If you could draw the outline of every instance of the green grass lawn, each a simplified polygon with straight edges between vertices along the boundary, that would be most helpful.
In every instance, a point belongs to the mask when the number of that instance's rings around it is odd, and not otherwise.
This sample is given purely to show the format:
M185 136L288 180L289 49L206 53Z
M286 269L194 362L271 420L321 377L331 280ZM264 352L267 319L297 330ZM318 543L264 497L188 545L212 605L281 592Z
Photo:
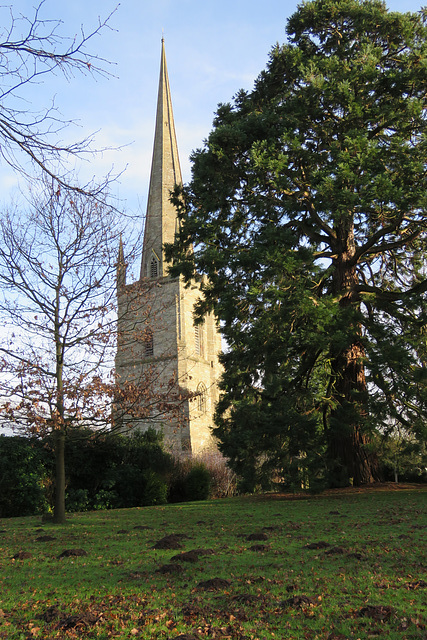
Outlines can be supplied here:
M0 638L9 640L65 638L226 639L323 639L336 640L374 638L405 639L426 638L426 508L427 490L412 490L341 493L295 499L273 496L249 497L135 509L72 514L64 527L43 523L35 517L0 520ZM175 549L155 548L161 539L176 533L169 541ZM69 555L77 550L86 555ZM193 554L175 557L196 550Z

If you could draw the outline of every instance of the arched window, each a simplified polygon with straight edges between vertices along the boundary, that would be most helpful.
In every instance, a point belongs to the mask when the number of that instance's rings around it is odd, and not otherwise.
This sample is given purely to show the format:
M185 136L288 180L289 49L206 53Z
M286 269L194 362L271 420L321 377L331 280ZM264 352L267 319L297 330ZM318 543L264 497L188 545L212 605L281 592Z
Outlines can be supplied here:
M153 335L152 331L148 329L145 333L144 340L144 356L149 357L153 356L154 352L154 346Z
M197 387L197 408L200 413L206 414L207 408L207 390L206 385L202 382L200 382Z
M154 255L151 259L150 266L150 277L153 278L157 278L158 276L158 261Z

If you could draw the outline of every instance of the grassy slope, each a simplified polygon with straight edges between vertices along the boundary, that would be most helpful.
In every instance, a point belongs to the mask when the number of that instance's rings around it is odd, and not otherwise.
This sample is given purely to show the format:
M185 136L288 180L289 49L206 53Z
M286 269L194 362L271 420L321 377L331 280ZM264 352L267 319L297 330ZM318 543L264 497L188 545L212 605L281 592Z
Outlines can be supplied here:
M281 497L241 498L167 506L72 515L64 527L42 524L36 517L0 521L0 638L9 640L33 638L169 638L183 637L232 639L323 638L331 640L384 637L401 640L426 637L426 588L425 555L427 490L341 493L292 501ZM182 550L213 549L213 555L200 555L196 562L173 561L182 571L161 574L157 571L181 551L152 549L155 542L171 532L188 535L182 541ZM227 579L231 582L209 591L198 586L200 582L215 578ZM57 558L63 549L84 549L88 556ZM321 540L341 549L328 554L331 548L309 549L304 546ZM248 541L247 535L265 532L267 541ZM19 550L32 555L29 559L11 559ZM36 541L39 536L52 536L54 540ZM265 550L250 550L253 545L265 545Z

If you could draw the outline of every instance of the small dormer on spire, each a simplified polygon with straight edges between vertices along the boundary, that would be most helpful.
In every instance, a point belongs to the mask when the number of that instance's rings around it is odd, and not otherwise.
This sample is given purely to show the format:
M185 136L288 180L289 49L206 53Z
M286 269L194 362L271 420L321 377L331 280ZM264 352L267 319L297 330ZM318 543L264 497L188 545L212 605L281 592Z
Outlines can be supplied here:
M171 98L163 35L162 34L161 49L161 60L156 119L153 153L144 237L143 252L141 266L141 278L152 278L156 270L152 267L153 255L158 262L157 269L157 277L164 277L168 274L164 258L163 245L174 241L176 226L177 213L170 201L170 195L176 184L182 183Z

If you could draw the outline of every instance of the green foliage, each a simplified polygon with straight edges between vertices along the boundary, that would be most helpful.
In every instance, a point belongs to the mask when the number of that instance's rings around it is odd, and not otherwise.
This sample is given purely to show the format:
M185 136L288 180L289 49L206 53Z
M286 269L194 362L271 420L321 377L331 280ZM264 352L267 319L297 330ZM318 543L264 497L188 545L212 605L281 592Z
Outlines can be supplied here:
M173 503L209 499L211 492L212 482L211 473L208 468L203 462L196 459L184 459L174 458L174 464L169 479L169 501Z
M156 504L164 504L167 500L167 486L165 481L157 474L153 470L140 468L135 465L129 464L122 464L117 468L114 486L117 496L115 503L112 505L116 508L125 508L137 506L144 506Z
M301 4L288 23L289 42L272 50L267 68L260 75L252 93L239 92L232 104L220 105L207 143L192 155L193 175L191 183L173 194L181 222L177 242L167 248L167 257L175 262L171 272L189 278L205 274L198 314L215 311L229 348L223 356L222 398L217 411L216 430L223 452L248 487L264 486L277 474L292 485L301 482L300 460L305 460L305 472L313 486L361 484L380 478L376 441L390 420L400 423L420 441L426 440L427 409L426 274L427 120L424 113L427 88L427 30L424 10L417 14L390 12L380 0L315 0Z
M167 503L168 490L168 486L164 476L152 470L148 470L143 473L144 485L144 491L141 502L141 506L149 506L163 504Z
M161 436L153 430L143 433L136 432L128 436L112 434L99 434L88 430L74 432L66 443L67 492L66 503L68 511L111 508L120 508L160 504L166 503L167 489L165 477L171 464L171 458L163 449Z
M185 478L190 468L191 460L182 459L175 457L173 461L173 466L170 471L168 483L169 486L168 501L172 503L183 502L186 500L185 489Z
M383 476L386 480L400 482L422 482L427 483L427 452L425 442L420 443L401 430L397 429L393 429L382 438L381 447L381 460Z
M188 474L185 476L184 487L186 499L190 501L199 500L207 500L210 496L211 484L211 480L209 471L203 463L198 463L193 465Z
M0 436L0 517L9 517L30 515L43 512L47 505L44 487L47 475L45 469L46 455L41 443L36 438L12 437Z
M65 454L67 471L66 510L70 512L163 504L167 502L168 486L166 479L172 464L171 456L163 450L161 436L152 430L144 434L136 433L128 437L111 433L103 434L86 429L72 431L66 441ZM0 436L0 517L22 516L43 512L52 500L50 493L54 471L54 460L50 437L42 441L34 438Z
M66 508L67 512L76 512L85 511L90 508L89 495L89 491L86 489L77 489L69 488L66 494Z

